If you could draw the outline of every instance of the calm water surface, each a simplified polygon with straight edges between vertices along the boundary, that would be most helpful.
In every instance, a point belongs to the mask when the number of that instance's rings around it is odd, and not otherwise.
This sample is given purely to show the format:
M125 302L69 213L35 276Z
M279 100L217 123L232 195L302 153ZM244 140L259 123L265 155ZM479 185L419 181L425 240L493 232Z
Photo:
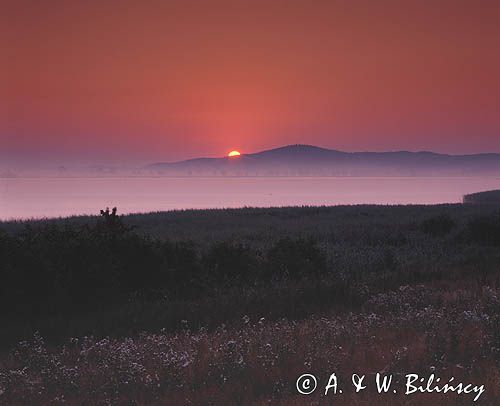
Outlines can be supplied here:
M202 178L131 177L127 178L0 178L0 219L52 217L85 214L97 214L100 208L117 206L120 213L159 211L175 209L255 206L314 205L371 204L428 204L460 202L464 194L474 192L500 188L500 178L331 178Z

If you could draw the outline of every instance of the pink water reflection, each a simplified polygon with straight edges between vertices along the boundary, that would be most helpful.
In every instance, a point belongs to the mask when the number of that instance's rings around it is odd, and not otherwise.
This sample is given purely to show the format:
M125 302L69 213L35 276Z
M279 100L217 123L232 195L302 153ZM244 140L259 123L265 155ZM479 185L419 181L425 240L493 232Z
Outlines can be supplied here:
M219 208L223 207L303 205L384 204L427 204L460 202L463 194L492 189L500 189L500 178L355 178L349 177L331 178L200 178L131 177L123 178L0 178L0 219L37 217L53 217L83 214L97 214L104 206L118 206L120 213L144 212L191 208Z

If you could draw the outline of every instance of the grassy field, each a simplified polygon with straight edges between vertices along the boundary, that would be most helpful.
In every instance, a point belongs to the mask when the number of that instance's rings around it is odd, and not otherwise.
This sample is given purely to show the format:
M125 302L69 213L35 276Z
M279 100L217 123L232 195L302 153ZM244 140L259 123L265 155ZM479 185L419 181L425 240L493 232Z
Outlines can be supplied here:
M354 373L374 374L381 371L400 378L405 373L434 374L486 385L486 391L478 403L496 405L500 390L500 210L496 205L446 205L438 206L366 206L184 211L124 216L113 226L94 216L38 221L0 223L0 322L0 404L279 404L330 404L333 398L321 396L322 389L309 398L298 394L294 382L303 373L313 373L325 383L331 372L347 377ZM337 398L343 404L361 405L412 404L470 405L473 397L424 393L407 398L391 394L377 395L371 388L357 395L350 389Z

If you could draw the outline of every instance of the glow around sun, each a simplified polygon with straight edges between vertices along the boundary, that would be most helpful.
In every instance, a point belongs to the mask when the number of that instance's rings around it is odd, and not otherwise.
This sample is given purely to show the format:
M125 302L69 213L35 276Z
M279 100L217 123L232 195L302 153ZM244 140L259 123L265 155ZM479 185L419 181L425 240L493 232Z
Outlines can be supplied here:
M242 154L239 151L235 150L232 151L228 153L228 157L232 157L239 156Z

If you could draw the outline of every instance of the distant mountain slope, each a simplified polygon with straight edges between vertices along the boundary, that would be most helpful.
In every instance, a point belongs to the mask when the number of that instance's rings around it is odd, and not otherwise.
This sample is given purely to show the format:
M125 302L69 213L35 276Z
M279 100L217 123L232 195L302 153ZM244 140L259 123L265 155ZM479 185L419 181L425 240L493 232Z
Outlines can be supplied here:
M466 195L462 198L464 203L479 204L496 204L496 205L500 204L500 190L492 190L488 191L480 192Z
M452 155L440 154L429 152L410 152L406 151L392 152L358 152L350 153L307 145L290 145L282 147L251 154L243 154L237 157L205 158L200 158L170 163L157 163L149 165L143 169L152 173L170 176L500 176L500 154Z

